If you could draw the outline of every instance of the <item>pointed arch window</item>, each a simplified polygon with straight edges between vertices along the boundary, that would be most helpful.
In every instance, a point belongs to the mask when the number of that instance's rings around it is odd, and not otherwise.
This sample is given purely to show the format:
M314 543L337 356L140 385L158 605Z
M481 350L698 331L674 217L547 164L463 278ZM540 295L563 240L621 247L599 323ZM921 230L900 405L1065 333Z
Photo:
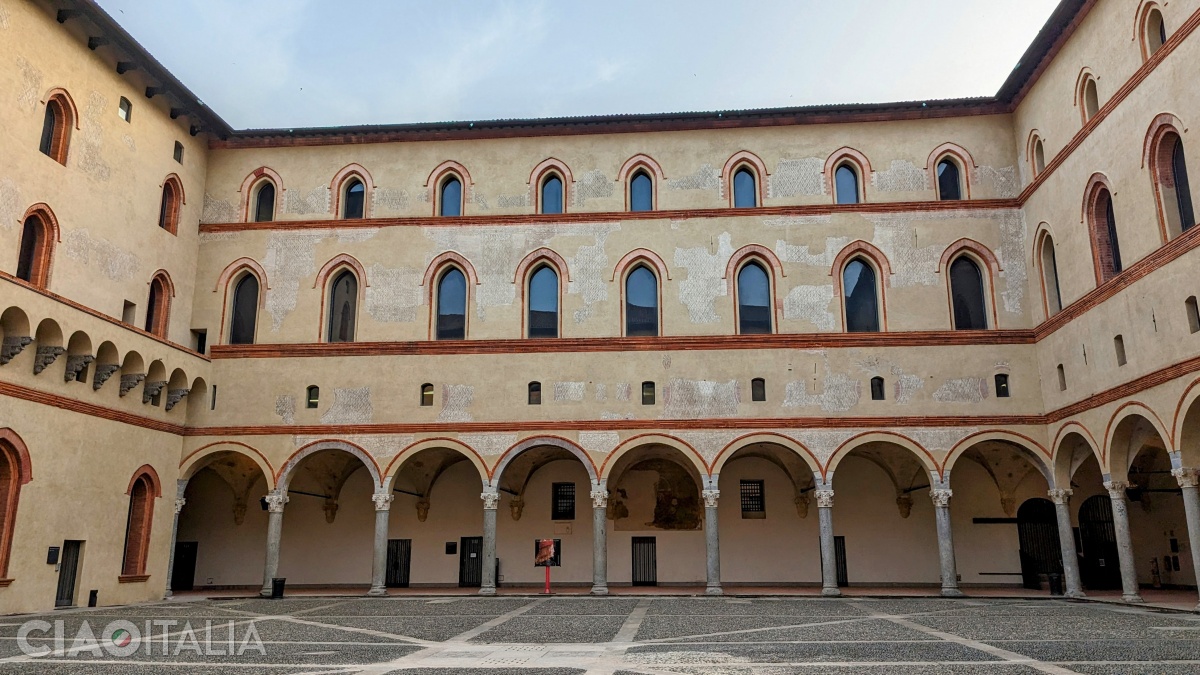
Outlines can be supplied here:
M364 183L357 178L353 178L345 183L343 198L342 219L360 219L364 218L365 212L365 199L366 191Z
M645 170L638 170L630 180L630 210L636 212L654 210L654 188L652 179Z
M161 338L166 338L169 322L170 289L161 272L151 280L149 292L146 315L145 330Z
M1039 137L1035 137L1033 148L1033 169L1034 177L1039 176L1045 169L1046 163L1045 156L1044 141Z
M1156 186L1160 212L1163 222L1165 238L1169 240L1187 231L1195 225L1195 215L1185 154L1181 137L1173 128L1159 136L1150 153L1151 174Z
M1084 76L1079 92L1078 104L1080 107L1083 123L1086 124L1096 116L1099 111L1098 87L1095 77L1090 74Z
M182 188L175 176L171 175L164 182L162 188L158 226L172 234L177 234L182 198Z
M742 166L734 173L733 182L734 208L751 208L757 206L757 179L753 170L747 166Z
M528 338L557 338L559 334L559 278L557 273L551 266L543 264L537 268L529 278L528 285L528 301L527 334Z
M963 199L961 172L959 164L949 157L944 157L938 163L936 167L938 191L938 199L944 201L954 201Z
M658 278L646 265L639 265L627 275L625 283L625 334L629 337L654 337L659 336Z
M336 276L330 287L329 294L328 320L326 338L327 342L354 342L357 309L358 289L358 280L350 270L345 270Z
M850 162L840 164L835 171L835 195L837 204L856 204L860 202L860 186L858 173Z
M274 183L269 180L265 180L260 183L255 195L254 206L254 222L269 222L273 221L275 216L276 194L276 189Z
M949 274L953 313L953 326L955 330L984 330L988 328L984 281L978 264L968 256L962 254L949 265Z
M1167 41L1168 34L1167 27L1161 12L1157 7L1152 7L1145 15L1143 30L1143 52L1146 59L1155 54Z
M28 215L23 224L16 275L20 279L42 288L47 287L54 235L40 214Z
M540 187L540 201L541 213L546 214L560 214L564 212L564 204L563 181L557 174L551 173L546 176L543 180Z
M0 430L0 581L8 579L8 568L18 503L22 484L29 481L28 454L20 440L13 432Z
M437 289L436 340L461 340L466 338L466 320L467 288L466 277L457 267L451 266L439 278Z
M1053 238L1047 232L1042 239L1040 254L1041 269L1043 277L1043 286L1048 316L1053 316L1062 310L1062 300Z
M1090 226L1099 277L1098 282L1102 283L1114 277L1123 270L1112 195L1106 187L1099 187L1095 191L1090 212Z
M130 488L124 551L122 566L122 576L136 576L145 574L153 514L154 487L148 475L144 474L137 477Z
M451 217L461 216L463 209L463 183L458 177L451 175L442 181L439 191L439 215Z
M62 91L48 98L43 119L43 127L38 150L62 165L66 165L68 148L73 124L72 108Z
M235 285L233 294L229 341L230 344L254 344L255 337L260 288L258 279L254 274L246 273Z
M738 272L737 281L738 334L772 334L772 298L770 278L765 268L756 260L744 265Z
M880 332L878 292L875 269L862 258L854 258L843 267L842 278L846 332Z

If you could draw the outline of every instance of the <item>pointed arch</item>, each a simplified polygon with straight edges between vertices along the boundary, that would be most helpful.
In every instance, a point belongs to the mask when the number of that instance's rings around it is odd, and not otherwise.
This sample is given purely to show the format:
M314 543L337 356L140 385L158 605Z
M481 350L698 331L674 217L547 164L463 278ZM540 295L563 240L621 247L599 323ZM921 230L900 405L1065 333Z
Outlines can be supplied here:
M765 322L770 322L765 333L776 333L780 326L779 277L785 276L782 265L773 251L761 245L751 244L742 247L732 255L727 264L724 276L727 281L727 292L734 302L734 323L735 333L740 334L751 332L761 333ZM741 287L745 268L757 265L766 275L767 314L756 317L751 313L748 317L743 310L743 305L749 310L760 305L748 305L741 293L747 289ZM753 284L753 276L747 280Z
M453 160L446 160L434 168L427 177L425 187L429 194L434 216L442 216L442 186L447 179L452 177L458 180L461 188L460 203L460 215L466 215L466 209L470 192L474 189L474 184L469 172L463 164Z
M663 328L663 300L664 280L670 280L670 275L664 261L655 253L646 249L636 249L626 254L617 264L609 281L619 282L621 323L622 335L627 337L633 333L640 336L661 336ZM648 307L644 305L635 305L631 298L630 285L636 281L630 277L642 267L653 277L654 287L654 302L653 313L646 311ZM650 325L650 316L654 316L653 332Z
M839 277L846 263L855 257L862 256L873 262L880 273L881 278L880 285L885 288L890 286L890 277L892 273L890 262L885 254L872 244L860 239L850 243L846 246L836 255L830 268L829 275ZM835 298L840 296L840 284L835 283L834 292Z
M557 175L562 182L562 213L566 213L569 207L574 180L569 167L562 161L553 157L549 157L536 165L531 171L528 184L534 195L535 213L543 214L542 189L544 181L552 175Z
M162 496L161 483L154 468L147 464L139 468L133 475L126 493L130 497L121 577L121 581L143 581L148 577L146 570L153 524L154 500Z
M703 480L707 482L711 479L707 464L700 453L690 444L676 437L664 434L648 433L633 436L619 443L605 458L599 470L599 478L603 481L608 481L615 465L623 456L636 449L648 445L664 445L679 451L687 458Z
M152 276L148 283L149 289L145 330L166 340L169 331L172 300L175 296L175 289L169 274L163 269L159 269Z
M343 253L334 257L323 266L316 276L313 287L320 286L322 295L320 309L319 332L318 341L331 341L328 329L332 318L332 309L330 305L331 289L341 277L341 271L348 271L354 278L353 306L350 310L350 341L353 341L353 334L356 333L358 310L363 306L366 289L369 285L365 270L359 261L350 254ZM331 278L334 283L330 283Z
M728 201L730 208L735 207L733 179L736 172L743 167L749 167L755 177L755 190L756 206L762 206L766 195L765 186L769 175L766 165L760 157L748 150L742 150L733 154L724 165L722 171L722 188L727 194Z
M651 211L660 208L658 196L659 192L659 185L665 180L665 176L658 162L648 155L642 154L637 154L627 160L619 169L616 180L623 186L625 211L633 211L633 180L639 173L643 173L649 178L650 186Z
M220 334L222 340L229 340L231 329L227 333L226 326L235 323L233 317L237 312L237 303L233 302L237 296L236 291L240 285L242 279L247 275L253 276L258 284L256 307L260 310L265 307L266 292L270 289L265 271L258 262L248 257L243 257L232 262L221 272L212 292L224 288L224 295L222 299L221 330ZM257 326L257 316L254 320L255 329Z
M1061 311L1066 304L1062 295L1061 284L1058 274L1056 259L1055 241L1047 223L1041 222L1034 235L1033 266L1038 272L1045 319L1047 319Z
M843 164L850 164L857 174L858 190L857 198L859 202L866 201L866 185L873 171L869 159L861 152L849 146L843 146L831 154L826 160L823 171L824 179L823 187L829 195L833 196L836 202L837 197L835 175L836 170Z
M16 277L40 288L47 288L51 277L54 251L57 243L61 242L61 232L57 219L48 205L43 202L30 206L21 218L22 228L19 258ZM27 241L26 236L33 238Z
M1109 179L1102 173L1097 172L1090 177L1084 192L1084 200L1082 206L1081 223L1086 223L1088 228L1096 285L1100 285L1119 274L1123 268L1120 255L1119 238L1115 223L1109 220L1109 211L1116 208L1113 202L1113 193Z
M241 195L239 221L244 222L250 222L254 220L255 204L255 196L263 183L269 181L273 186L275 190L273 213L277 221L283 198L284 188L281 176L268 166L260 166L247 175L238 190Z
M929 187L937 192L938 180L937 168L941 161L948 158L955 162L960 170L961 199L966 200L971 199L972 175L977 166L971 154L963 147L952 142L946 142L936 147L929 155L927 161L927 173L930 183Z
M45 107L45 113L40 148L41 152L65 166L67 161L72 131L79 129L80 118L73 100L65 89L55 88L48 91L41 102Z
M775 432L756 432L742 435L727 443L717 454L711 463L709 473L713 476L718 476L726 463L741 449L759 443L767 443L783 447L794 453L812 472L817 477L823 479L824 474L819 460L813 452L803 444L791 438Z
M186 198L181 179L175 172L167 175L160 187L161 191L161 200L158 226L174 235L178 235L178 228L181 217L182 206L186 204Z
M430 307L428 339L439 337L440 305L439 295L444 275L450 270L456 270L462 274L465 284L462 311L462 338L465 339L468 334L470 311L474 296L473 287L479 285L479 280L473 267L465 257L451 250L435 257L428 267L422 280L422 286L426 289L421 300ZM456 338L438 338L442 339L458 339Z
M1098 114L1100 107L1098 89L1098 78L1089 67L1084 66L1078 73L1075 85L1074 98L1074 106L1078 108L1081 118L1081 123L1086 126Z
M489 473L492 485L498 485L504 470L517 456L529 449L541 446L551 446L567 451L578 459L583 465L593 485L599 484L599 471L589 454L573 441L559 436L547 435L524 439L509 447L501 456L494 468Z
M311 455L327 450L335 450L347 453L359 459L363 464L371 477L375 491L383 486L380 469L374 458L360 446L347 441L331 439L324 439L311 442L296 450L286 461L278 471L276 478L277 490L286 490L290 484L293 473L300 462Z
M857 448L873 442L879 442L892 444L908 450L919 463L933 476L944 477L940 467L932 454L913 439L896 432L884 431L871 431L858 434L843 442L832 454L827 462L825 470L822 475L826 477L831 476L843 459Z
M245 457L254 463L261 471L269 492L275 488L275 471L266 456L256 448L247 444L235 441L227 441L223 440L202 446L192 451L181 459L179 465L179 480L188 481L199 471L209 464L206 460L215 454L231 452Z
M1035 179L1041 175L1044 171L1046 166L1045 145L1045 139L1037 128L1031 129L1027 137L1025 152L1026 156L1026 160L1030 169L1030 173L1031 179Z
M940 257L938 273L943 275L947 291L948 305L953 326L954 309L953 284L950 273L950 267L960 256L966 256L974 262L981 272L983 285L984 297L987 306L985 310L992 329L999 328L995 288L996 281L1003 269L993 252L983 244L970 238L962 238L949 245Z
M544 261L553 266L559 274L560 278L569 282L573 281L566 261L557 253L551 249L545 247L541 247L526 255L518 264L514 273L513 283L517 283L526 277L529 270L538 263Z
M1183 125L1177 117L1170 113L1161 113L1151 122L1144 141L1142 166L1149 169L1162 243L1168 242L1196 225L1195 210L1185 158L1185 149L1183 145Z
M364 266L352 255L347 253L341 253L327 261L318 272L314 281L313 288L326 285L329 277L335 272L343 268L348 268L354 271L361 282L361 287L368 287L367 277Z
M748 244L734 252L727 263L723 278L727 280L727 288L732 296L733 284L736 277L736 272L748 258L756 258L775 274L781 277L786 277L786 273L778 257L773 250L759 244Z
M336 173L330 183L331 198L331 215L336 219L342 218L342 206L344 189L350 179L357 178L363 183L364 189L363 219L372 217L372 208L373 196L376 188L371 175L361 164L352 163L345 166Z
M59 87L55 87L46 91L41 100L42 105L48 104L51 100L59 100L64 105L65 111L68 115L69 127L77 130L81 130L81 118L76 105L70 94L65 88Z
M477 274L469 260L458 252L448 251L440 254L433 259L427 267L422 279L421 285L429 289L444 267L449 264L453 264L461 268L470 285L480 285ZM430 300L427 294L425 300Z
M0 428L0 588L8 585L11 581L8 577L8 564L11 557L11 550L21 490L22 486L32 481L32 471L28 449L18 434L10 428Z
M1163 45L1154 43L1158 37L1151 34L1153 28L1150 24L1150 20L1157 11L1159 21L1163 20L1161 9L1158 3L1152 0L1142 0L1135 13L1133 41L1138 42L1143 61L1147 61ZM1165 26L1162 26L1162 33L1166 33Z
M228 264L219 275L213 289L214 294L223 288L227 288L230 282L243 271L254 274L265 291L270 289L267 275L264 268L255 260L249 257L241 257ZM264 299L260 298L260 307Z
M610 281L614 281L624 276L625 272L637 264L643 263L655 270L661 279L671 280L671 277L667 265L659 255L647 248L639 248L631 251L623 256L617 263L610 277Z
M554 337L562 337L563 298L566 292L565 284L571 282L570 273L565 260L555 252L548 248L542 247L530 253L518 264L514 277L514 283L520 283L522 310L522 338L531 338L531 316L532 312L530 286L532 279L544 268L549 268L556 276L557 296L555 300ZM550 320L544 315L546 310L540 310L544 313L540 315L543 320ZM547 333L539 337L552 337ZM547 328L542 323L540 328Z

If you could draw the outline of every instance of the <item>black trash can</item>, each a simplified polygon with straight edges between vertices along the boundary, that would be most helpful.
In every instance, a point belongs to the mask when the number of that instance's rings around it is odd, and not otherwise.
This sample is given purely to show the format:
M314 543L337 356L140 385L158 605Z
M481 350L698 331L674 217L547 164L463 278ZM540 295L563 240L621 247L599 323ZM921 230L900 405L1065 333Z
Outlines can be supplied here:
M1048 582L1050 594L1054 596L1060 596L1064 595L1063 580L1062 575L1057 573L1050 573L1048 576Z
M272 578L270 599L282 599L284 595L284 591L286 580L286 578Z

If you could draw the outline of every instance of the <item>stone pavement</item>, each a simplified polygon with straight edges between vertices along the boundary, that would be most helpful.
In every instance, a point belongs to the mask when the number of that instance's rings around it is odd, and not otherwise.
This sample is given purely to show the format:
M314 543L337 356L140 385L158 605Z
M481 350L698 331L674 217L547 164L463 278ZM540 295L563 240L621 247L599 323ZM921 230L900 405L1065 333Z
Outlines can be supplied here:
M357 597L297 596L277 601L250 598L192 600L0 618L0 673L354 673L580 675L765 675L979 673L1002 675L1021 673L1200 673L1200 616L1141 607L1030 598L982 598L852 597L837 599L802 597L463 597ZM50 653L32 657L21 652L22 625L32 620L47 622L25 639L26 646ZM114 626L155 636L153 640L124 643L119 632L108 642Z

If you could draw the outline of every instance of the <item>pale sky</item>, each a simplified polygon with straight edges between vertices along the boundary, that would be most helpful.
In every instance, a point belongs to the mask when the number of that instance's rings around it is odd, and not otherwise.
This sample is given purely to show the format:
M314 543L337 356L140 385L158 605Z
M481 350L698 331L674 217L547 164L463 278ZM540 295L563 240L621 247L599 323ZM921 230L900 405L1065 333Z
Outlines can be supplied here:
M1057 4L1056 0L613 0L604 2L463 0L100 0L100 4L161 62L235 128L280 128L629 113L669 112L932 99L994 95Z

